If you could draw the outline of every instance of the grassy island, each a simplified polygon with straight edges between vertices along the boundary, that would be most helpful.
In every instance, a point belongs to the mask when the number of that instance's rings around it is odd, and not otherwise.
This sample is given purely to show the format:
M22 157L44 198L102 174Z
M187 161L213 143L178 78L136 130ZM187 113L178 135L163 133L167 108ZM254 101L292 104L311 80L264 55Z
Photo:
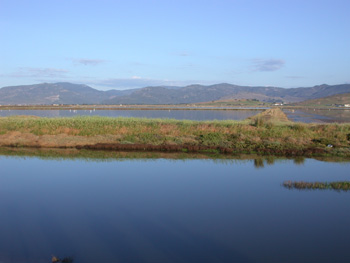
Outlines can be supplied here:
M211 152L232 154L237 153L250 153L295 156L339 156L350 157L350 124L306 124L290 122L280 109L276 108L264 112L244 121L184 121L164 119L119 118L97 117L45 118L30 116L0 117L0 146L15 147L99 149L118 150L186 152Z
M350 183L349 181L331 182L306 182L302 181L298 182L286 181L283 184L284 187L289 189L310 190L330 190L345 191L349 191L350 189Z

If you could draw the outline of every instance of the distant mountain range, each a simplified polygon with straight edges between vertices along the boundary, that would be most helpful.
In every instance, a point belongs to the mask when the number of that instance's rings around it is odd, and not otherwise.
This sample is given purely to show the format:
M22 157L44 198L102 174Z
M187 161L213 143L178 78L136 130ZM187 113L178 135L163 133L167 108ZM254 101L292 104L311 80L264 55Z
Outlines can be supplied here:
M126 90L113 90L103 91L92 88L86 85L62 82L60 83L44 83L32 85L12 86L4 87L0 89L0 105L27 104L27 105L50 104L176 104L204 102L217 100L240 99L255 99L267 102L282 102L289 103L321 98L338 94L350 93L350 84L334 85L322 85L311 87L286 89L277 87L263 87L239 86L225 83L206 86L202 85L191 85L183 87L174 87L160 86Z

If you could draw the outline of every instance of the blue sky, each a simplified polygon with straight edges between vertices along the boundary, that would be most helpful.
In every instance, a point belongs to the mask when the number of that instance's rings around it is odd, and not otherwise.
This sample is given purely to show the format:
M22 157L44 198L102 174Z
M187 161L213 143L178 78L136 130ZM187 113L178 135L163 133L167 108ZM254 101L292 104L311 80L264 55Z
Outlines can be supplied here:
M99 89L121 89L142 87L152 85L166 85L209 84L225 82L240 85L253 85L288 87L312 86L325 83L330 84L350 83L350 0L281 0L277 1L259 0L172 1L168 0L157 1L77 0L0 0L0 87L16 85L61 81L86 84Z

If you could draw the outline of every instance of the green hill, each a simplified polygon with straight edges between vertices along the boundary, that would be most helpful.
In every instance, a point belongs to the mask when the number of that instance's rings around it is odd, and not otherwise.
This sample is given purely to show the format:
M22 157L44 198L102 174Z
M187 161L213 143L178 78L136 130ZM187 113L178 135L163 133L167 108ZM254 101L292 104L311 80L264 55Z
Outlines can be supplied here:
M293 104L293 105L300 106L307 106L324 107L337 106L339 105L350 104L350 93L346 93L342 94L338 94L331 96L326 97L317 99L308 100L301 102Z
M226 100L217 100L213 101L196 103L196 105L201 106L210 106L219 107L228 106L232 106L253 107L265 107L270 106L273 104L272 103L260 101L256 99L228 99Z
M183 87L170 87L164 86L150 87L128 90L112 90L106 91L98 90L82 84L62 83L42 83L41 84L4 87L0 89L0 104L4 105L25 104L108 104L112 105L119 104L180 104L221 101L247 100L246 103L251 104L255 104L256 100L265 103L283 102L286 103L300 102L308 99L315 99L338 94L350 93L350 84L334 85L322 85L306 88L293 88L289 89L285 88L258 86L254 87L246 86L240 86L224 83L206 86L202 85L191 85Z

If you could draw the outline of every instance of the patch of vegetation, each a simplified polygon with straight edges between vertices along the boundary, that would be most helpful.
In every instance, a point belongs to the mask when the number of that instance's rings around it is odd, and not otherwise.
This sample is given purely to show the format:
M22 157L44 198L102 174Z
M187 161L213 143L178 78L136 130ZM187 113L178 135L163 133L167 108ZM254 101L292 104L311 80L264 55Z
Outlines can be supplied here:
M212 146L223 146L225 142L225 136L222 134L218 132L208 132L210 133L200 134L197 139L201 145Z
M61 258L54 256L52 256L51 261L53 263L60 263L58 262L67 263L72 263L74 261L73 258L74 257L65 257L61 259Z
M100 117L48 118L20 117L0 117L0 146L55 147L71 147L108 143L109 144L133 144L173 146L178 145L180 150L192 146L218 150L227 153L251 153L285 155L300 155L309 156L322 155L350 157L350 124L303 124L286 121L282 111L278 108L268 110L254 118L242 121L185 121L165 119L118 118Z
M263 118L259 117L255 118L255 119L253 123L253 126L257 127L261 127L264 126L265 122Z
M298 182L286 181L282 183L284 187L289 189L310 190L330 190L345 191L349 191L350 189L350 183L349 181L331 182L306 182L302 181Z

